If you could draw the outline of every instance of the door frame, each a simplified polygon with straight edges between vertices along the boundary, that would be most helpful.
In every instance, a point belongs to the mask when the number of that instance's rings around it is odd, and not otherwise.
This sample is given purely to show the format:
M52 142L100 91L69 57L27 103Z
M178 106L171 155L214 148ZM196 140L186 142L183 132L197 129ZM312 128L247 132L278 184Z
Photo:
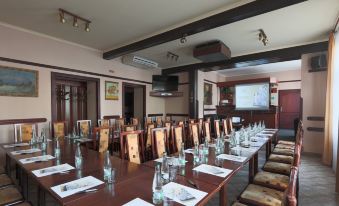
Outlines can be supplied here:
M125 92L125 88L126 86L135 88L138 87L142 88L143 92L143 117L147 116L146 115L146 85L130 83L128 82L122 82L122 113L121 113L123 118L124 118L125 102L124 94ZM142 120L139 121L143 122L143 118Z
M280 128L280 119L281 105L280 107L281 102L280 93L281 95L280 91L298 91L300 94L300 98L299 113L299 118L302 118L303 106L303 104L301 94L301 89L286 89L282 90L278 90L278 112L279 110L278 115L278 128Z
M100 79L98 78L89 77L76 75L63 73L53 72L51 72L51 122L55 120L57 116L56 111L54 108L56 107L56 103L54 100L55 96L56 98L56 93L54 89L57 80L77 81L88 82L88 81L95 82L96 84L96 102L97 106L96 111L97 115L97 119L100 119L101 115L100 96Z

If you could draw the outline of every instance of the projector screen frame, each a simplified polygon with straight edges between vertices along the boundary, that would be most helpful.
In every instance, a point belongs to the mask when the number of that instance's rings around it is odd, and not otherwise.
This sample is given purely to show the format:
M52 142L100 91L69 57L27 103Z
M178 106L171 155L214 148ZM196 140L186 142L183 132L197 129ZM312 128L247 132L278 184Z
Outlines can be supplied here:
M239 83L234 85L234 90L235 102L235 111L269 111L270 109L271 93L271 85L269 81L264 81L260 82L246 83ZM267 107L257 108L237 108L236 100L237 98L236 87L239 85L256 85L259 84L268 84L269 88L268 100L268 105Z

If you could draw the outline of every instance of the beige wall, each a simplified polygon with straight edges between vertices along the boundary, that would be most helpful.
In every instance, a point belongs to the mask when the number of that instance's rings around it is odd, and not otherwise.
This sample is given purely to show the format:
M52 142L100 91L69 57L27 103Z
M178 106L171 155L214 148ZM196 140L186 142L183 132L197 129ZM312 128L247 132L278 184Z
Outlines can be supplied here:
M102 57L102 52L52 38L6 25L0 23L0 56L3 57L16 59L57 66L115 76L140 80L150 82L152 81L152 74L159 74L161 71L150 71L139 69L120 63L120 60L104 60ZM39 117L44 117L51 120L51 72L61 72L63 71L39 67L0 61L0 65L21 68L25 68L39 71L39 97L32 98L28 97L24 98L20 97L0 97L0 119L32 118ZM105 88L104 89L105 80L119 82L120 90L121 91L121 84L122 80L111 78L102 77L69 72L63 72L77 75L94 77L100 79L100 96L101 116L110 115L121 115L122 109L121 92L118 101L105 100L104 94ZM164 113L165 109L164 98L149 97L149 93L152 88L151 84L146 84L146 113ZM13 130L12 126L0 126L0 143L6 142L11 140L13 135ZM113 70L113 74L108 71Z
M302 76L301 95L303 99L303 121L305 130L304 135L304 151L307 152L317 153L321 154L323 151L323 143L324 133L320 132L316 132L308 131L306 127L324 127L324 122L320 121L308 121L307 118L309 116L319 116L324 117L325 111L326 84L327 72L317 72L309 73L308 71L310 68L310 57L317 55L318 54L306 54L302 56Z

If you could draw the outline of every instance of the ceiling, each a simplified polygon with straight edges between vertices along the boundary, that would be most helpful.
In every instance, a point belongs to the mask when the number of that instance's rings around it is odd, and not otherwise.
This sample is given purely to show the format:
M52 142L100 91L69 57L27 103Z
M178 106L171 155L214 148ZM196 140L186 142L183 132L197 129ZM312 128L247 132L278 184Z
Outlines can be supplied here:
M133 0L53 0L0 0L0 21L13 25L61 39L103 51L122 46L185 24L241 5L254 0L172 0L168 1L150 0L137 1ZM246 54L299 45L326 40L329 32L333 27L339 12L339 0L310 0L305 2L227 25L187 37L187 43L182 44L177 40L136 52L140 56L158 62L161 68L165 68L200 62L200 61L192 57L193 48L198 44L213 40L221 40L231 49L233 57ZM62 8L92 21L90 32L85 32L82 27L77 29L71 26L71 21L65 24L59 23L58 8ZM257 38L259 28L263 28L269 39L269 45L265 47ZM180 55L178 61L167 60L167 51Z
M69 41L104 51L122 45L127 44L158 32L162 32L168 28L197 17L223 8L234 7L237 0L172 0L168 1L154 0L50 0L0 0L0 21ZM72 25L72 20L68 21L68 25L60 24L58 11L59 7L92 21L91 26L91 32L86 32L82 29L75 29ZM239 2L247 3L249 0L243 0Z
M218 73L222 75L227 77L238 76L253 74L266 73L276 72L280 72L292 70L300 70L301 68L301 60L293 60L295 61L290 61L274 63L266 64L255 66L247 67L235 68L219 71Z

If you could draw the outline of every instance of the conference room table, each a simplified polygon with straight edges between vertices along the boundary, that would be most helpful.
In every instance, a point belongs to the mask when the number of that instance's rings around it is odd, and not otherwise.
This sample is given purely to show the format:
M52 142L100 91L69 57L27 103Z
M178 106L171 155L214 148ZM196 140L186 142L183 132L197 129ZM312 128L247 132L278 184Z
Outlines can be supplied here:
M74 160L76 145L73 140L65 140L60 142L61 153L59 157L45 162L41 162L26 164L22 164L19 160L25 158L48 154L53 156L55 151L55 141L50 141L45 152L40 151L32 154L14 155L10 152L14 151L33 148L30 146L9 148L4 148L4 143L0 146L6 153L6 172L11 175L12 168L16 165L20 184L23 194L26 199L30 200L28 180L32 181L37 185L38 189L37 198L39 206L46 206L46 194L50 195L59 205L75 206L77 205L88 206L97 204L100 205L122 205L136 198L140 198L148 202L152 203L152 187L156 162L152 160L141 164L132 163L111 155L112 166L116 169L116 180L114 184L102 184L96 187L98 190L92 193L86 193L76 194L62 198L53 191L51 187L72 181L87 176L92 176L103 181L103 174L104 154L95 151L82 146L83 165L82 169L72 169L69 173L61 174L59 173L42 177L35 176L31 171L57 165L67 163L73 166L75 165ZM266 146L266 153L268 143L272 141L270 137L260 145L252 148L254 152L241 152L241 156L247 157L244 162L239 162L228 160L221 160L217 161L217 166L231 170L231 173L224 178L200 172L193 171L194 166L192 154L187 153L186 158L187 162L185 166L180 168L175 182L207 193L207 195L199 201L197 205L204 205L219 192L220 205L227 205L227 186L232 177L248 163L249 165L249 181L251 182L258 170L258 151ZM212 165L216 165L216 159L215 150L212 145L209 149L208 160L207 164ZM229 154L228 143L226 142L224 153ZM181 205L174 201L173 205ZM175 156L175 153L170 156Z

